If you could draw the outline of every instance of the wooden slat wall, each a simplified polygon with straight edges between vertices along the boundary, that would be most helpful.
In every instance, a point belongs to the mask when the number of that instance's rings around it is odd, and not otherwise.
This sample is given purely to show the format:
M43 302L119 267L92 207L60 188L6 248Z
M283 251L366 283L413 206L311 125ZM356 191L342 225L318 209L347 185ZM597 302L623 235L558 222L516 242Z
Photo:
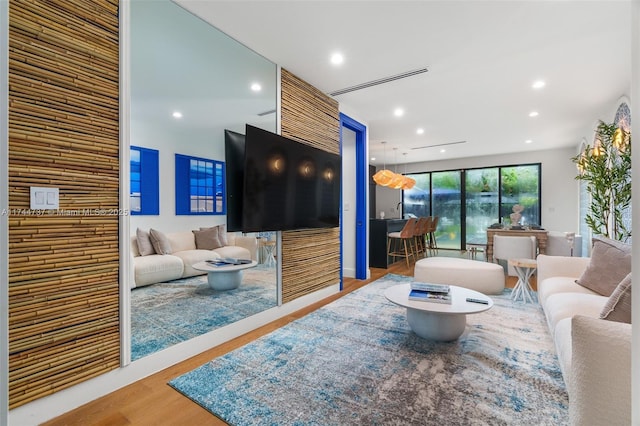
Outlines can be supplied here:
M119 255L118 251L119 197L119 41L118 0L9 0L9 357L9 404L13 408L119 367ZM60 211L35 212L29 210L30 186L59 187Z
M282 232L282 251L281 255L282 271L283 302L288 302L302 296L337 283L340 279L340 251L339 228L292 231ZM336 154L340 154L339 137L339 117L338 102L282 68L281 79L281 134L286 136Z

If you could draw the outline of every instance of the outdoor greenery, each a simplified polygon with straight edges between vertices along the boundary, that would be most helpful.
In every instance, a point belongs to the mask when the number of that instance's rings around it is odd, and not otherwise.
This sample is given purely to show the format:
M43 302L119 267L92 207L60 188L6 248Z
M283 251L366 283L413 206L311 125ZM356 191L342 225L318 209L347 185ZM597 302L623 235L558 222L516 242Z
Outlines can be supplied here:
M593 147L587 146L582 154L571 159L577 165L579 173L575 178L586 182L586 189L591 197L591 202L585 219L588 226L595 234L618 240L625 241L631 237L631 229L627 229L623 219L623 213L631 206L631 139L630 134L613 124L600 122L596 131L596 140Z

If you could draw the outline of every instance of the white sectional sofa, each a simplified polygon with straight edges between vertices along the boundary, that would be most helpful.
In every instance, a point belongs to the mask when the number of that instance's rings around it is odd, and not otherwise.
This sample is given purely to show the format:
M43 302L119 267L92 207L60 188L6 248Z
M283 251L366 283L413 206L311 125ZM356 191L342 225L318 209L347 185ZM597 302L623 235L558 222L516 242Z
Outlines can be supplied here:
M198 262L211 259L228 257L257 260L258 243L255 237L245 236L225 232L227 245L213 249L197 249L196 238L193 231L184 231L164 234L168 241L170 249L168 254L151 254L141 255L140 248L137 236L131 236L132 266L133 274L131 288L193 276L206 274L206 272L193 269L192 265Z
M570 424L575 425L630 425L631 419L631 324L601 318L601 314L610 297L598 293L576 283L590 263L590 258L539 255L537 275L538 299L544 311L550 331L554 341L563 376L569 396Z

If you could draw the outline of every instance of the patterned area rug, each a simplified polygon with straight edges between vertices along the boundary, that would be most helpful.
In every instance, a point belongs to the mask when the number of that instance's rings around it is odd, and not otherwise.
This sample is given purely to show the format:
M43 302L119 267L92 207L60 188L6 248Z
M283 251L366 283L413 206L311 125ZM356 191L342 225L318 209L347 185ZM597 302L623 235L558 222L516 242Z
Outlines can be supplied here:
M223 420L234 425L270 424L287 425L405 424L428 425L560 425L568 424L568 399L551 338L540 306L511 302L509 290L494 298L494 307L487 312L468 316L466 331L458 341L451 343L434 343L421 339L409 330L404 309L388 302L382 293L390 286L410 281L409 277L388 275L231 353L215 359L169 383L173 387Z
M180 342L187 340L276 306L276 273L274 268L258 265L257 267L244 270L242 283L237 289L225 291L217 291L210 288L205 275L165 282L133 289L131 294L132 348L132 361Z

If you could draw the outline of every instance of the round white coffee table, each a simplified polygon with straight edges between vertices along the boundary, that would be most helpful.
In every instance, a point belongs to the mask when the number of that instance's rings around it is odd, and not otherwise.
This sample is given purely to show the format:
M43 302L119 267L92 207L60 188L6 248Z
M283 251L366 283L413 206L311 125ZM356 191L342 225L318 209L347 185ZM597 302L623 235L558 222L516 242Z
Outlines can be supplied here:
M242 270L254 267L258 264L255 260L250 263L237 265L225 265L217 266L208 264L205 260L194 264L192 267L197 270L206 271L208 274L208 283L211 288L217 290L229 290L237 288L240 284L242 280Z
M388 300L407 309L407 320L412 330L419 336L428 340L441 341L452 341L458 339L464 332L466 325L466 315L478 313L488 310L494 305L491 298L477 291L451 285L450 292L452 299L451 304L438 303L412 300L408 298L410 290L410 284L400 284L388 288L384 294ZM488 304L475 303L466 301L467 298L486 300Z

